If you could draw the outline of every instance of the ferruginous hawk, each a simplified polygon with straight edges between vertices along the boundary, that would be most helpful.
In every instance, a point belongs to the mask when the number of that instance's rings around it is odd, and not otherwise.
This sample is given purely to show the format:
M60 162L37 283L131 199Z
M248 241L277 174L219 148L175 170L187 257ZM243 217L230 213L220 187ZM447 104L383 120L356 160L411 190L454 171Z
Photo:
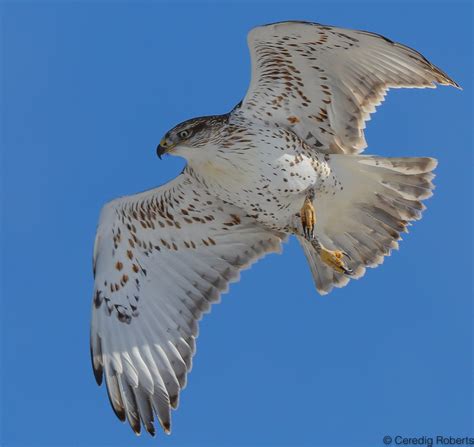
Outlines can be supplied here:
M170 409L178 407L178 398L192 364L199 321L242 270L268 253L280 251L283 240L295 234L304 249L318 292L324 294L364 275L366 268L378 266L394 247L410 221L419 219L424 208L422 200L432 195L434 158L389 158L359 155L366 146L363 130L366 121L390 88L433 87L437 84L459 86L416 51L376 34L304 22L285 22L256 27L248 35L252 64L252 78L246 97L228 114L190 119L167 132L157 149L158 155L169 154L184 157L188 163L183 172L170 183L146 192L113 200L102 208L94 249L94 283L91 335L92 364L98 384L104 378L111 404L119 419L128 421L137 434L143 426L153 435L155 414L165 432L170 433Z

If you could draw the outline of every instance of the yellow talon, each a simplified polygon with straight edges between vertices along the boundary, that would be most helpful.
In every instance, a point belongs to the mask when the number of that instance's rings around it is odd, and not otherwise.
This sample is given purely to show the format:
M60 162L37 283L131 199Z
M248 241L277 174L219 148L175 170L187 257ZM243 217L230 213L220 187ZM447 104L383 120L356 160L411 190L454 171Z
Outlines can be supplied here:
M321 248L319 253L322 261L327 265L337 272L347 274L351 274L352 270L349 268L344 260L344 256L348 256L343 252L338 250L334 251L326 249L322 247Z
M315 236L314 230L316 222L316 215L315 208L313 204L314 195L314 191L309 191L307 194L300 212L300 216L304 237L312 244L324 263L337 272L349 275L353 273L351 268L346 263L344 257L351 259L347 253L339 250L332 251L325 248L322 245Z

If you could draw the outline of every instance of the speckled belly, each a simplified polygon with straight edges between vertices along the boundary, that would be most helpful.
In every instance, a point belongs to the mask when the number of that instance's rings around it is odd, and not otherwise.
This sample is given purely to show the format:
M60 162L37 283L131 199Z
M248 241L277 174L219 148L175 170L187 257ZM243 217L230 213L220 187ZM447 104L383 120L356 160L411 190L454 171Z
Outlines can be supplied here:
M329 167L323 156L316 154L309 154L304 151L294 151L276 152L274 148L271 152L263 150L259 151L252 156L231 158L231 163L220 163L216 161L209 161L197 168L200 172L211 192L220 198L241 208L257 220L274 229L286 232L293 224L295 215L300 211L309 188L318 188L322 180L328 177L330 173Z

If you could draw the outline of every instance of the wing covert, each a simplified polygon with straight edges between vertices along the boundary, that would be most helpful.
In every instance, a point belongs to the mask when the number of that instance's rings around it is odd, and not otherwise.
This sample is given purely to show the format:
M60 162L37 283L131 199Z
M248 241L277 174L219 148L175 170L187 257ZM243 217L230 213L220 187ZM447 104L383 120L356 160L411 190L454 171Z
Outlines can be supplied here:
M139 434L142 423L151 434L155 433L153 422L155 413L165 432L170 432L170 408L177 408L179 392L186 384L186 374L191 368L198 328L198 321L227 288L229 283L238 279L240 271L267 253L279 251L283 235L263 229L238 209L208 194L186 170L169 184L156 189L110 202L102 209L94 250L94 265L95 277L91 333L91 356L96 380L100 384L104 375L110 402L117 416L123 421L127 419L135 432Z

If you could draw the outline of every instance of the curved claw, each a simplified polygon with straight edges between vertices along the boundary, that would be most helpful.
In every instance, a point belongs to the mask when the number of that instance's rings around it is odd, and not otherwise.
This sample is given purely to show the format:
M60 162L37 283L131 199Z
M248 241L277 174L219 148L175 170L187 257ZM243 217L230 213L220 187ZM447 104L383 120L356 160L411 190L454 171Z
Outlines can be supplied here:
M349 276L353 274L353 269L347 266L347 262L343 261L340 267L343 271L344 274L349 275ZM350 255L346 252L345 251L341 251L341 257L345 257L350 261L352 261L352 259Z
M347 259L352 260L350 256L346 252L335 250L337 251L328 250L323 247L320 252L321 260L327 265L336 271L348 275L352 275L353 271L349 266L348 268L346 261L342 258L347 257Z
M341 251L342 255L342 256L347 257L351 262L352 260L352 259L350 255L346 252L345 251Z
M343 273L349 276L351 276L353 273L353 269L349 268L351 267L345 267L347 266L343 265L340 267L343 271Z

